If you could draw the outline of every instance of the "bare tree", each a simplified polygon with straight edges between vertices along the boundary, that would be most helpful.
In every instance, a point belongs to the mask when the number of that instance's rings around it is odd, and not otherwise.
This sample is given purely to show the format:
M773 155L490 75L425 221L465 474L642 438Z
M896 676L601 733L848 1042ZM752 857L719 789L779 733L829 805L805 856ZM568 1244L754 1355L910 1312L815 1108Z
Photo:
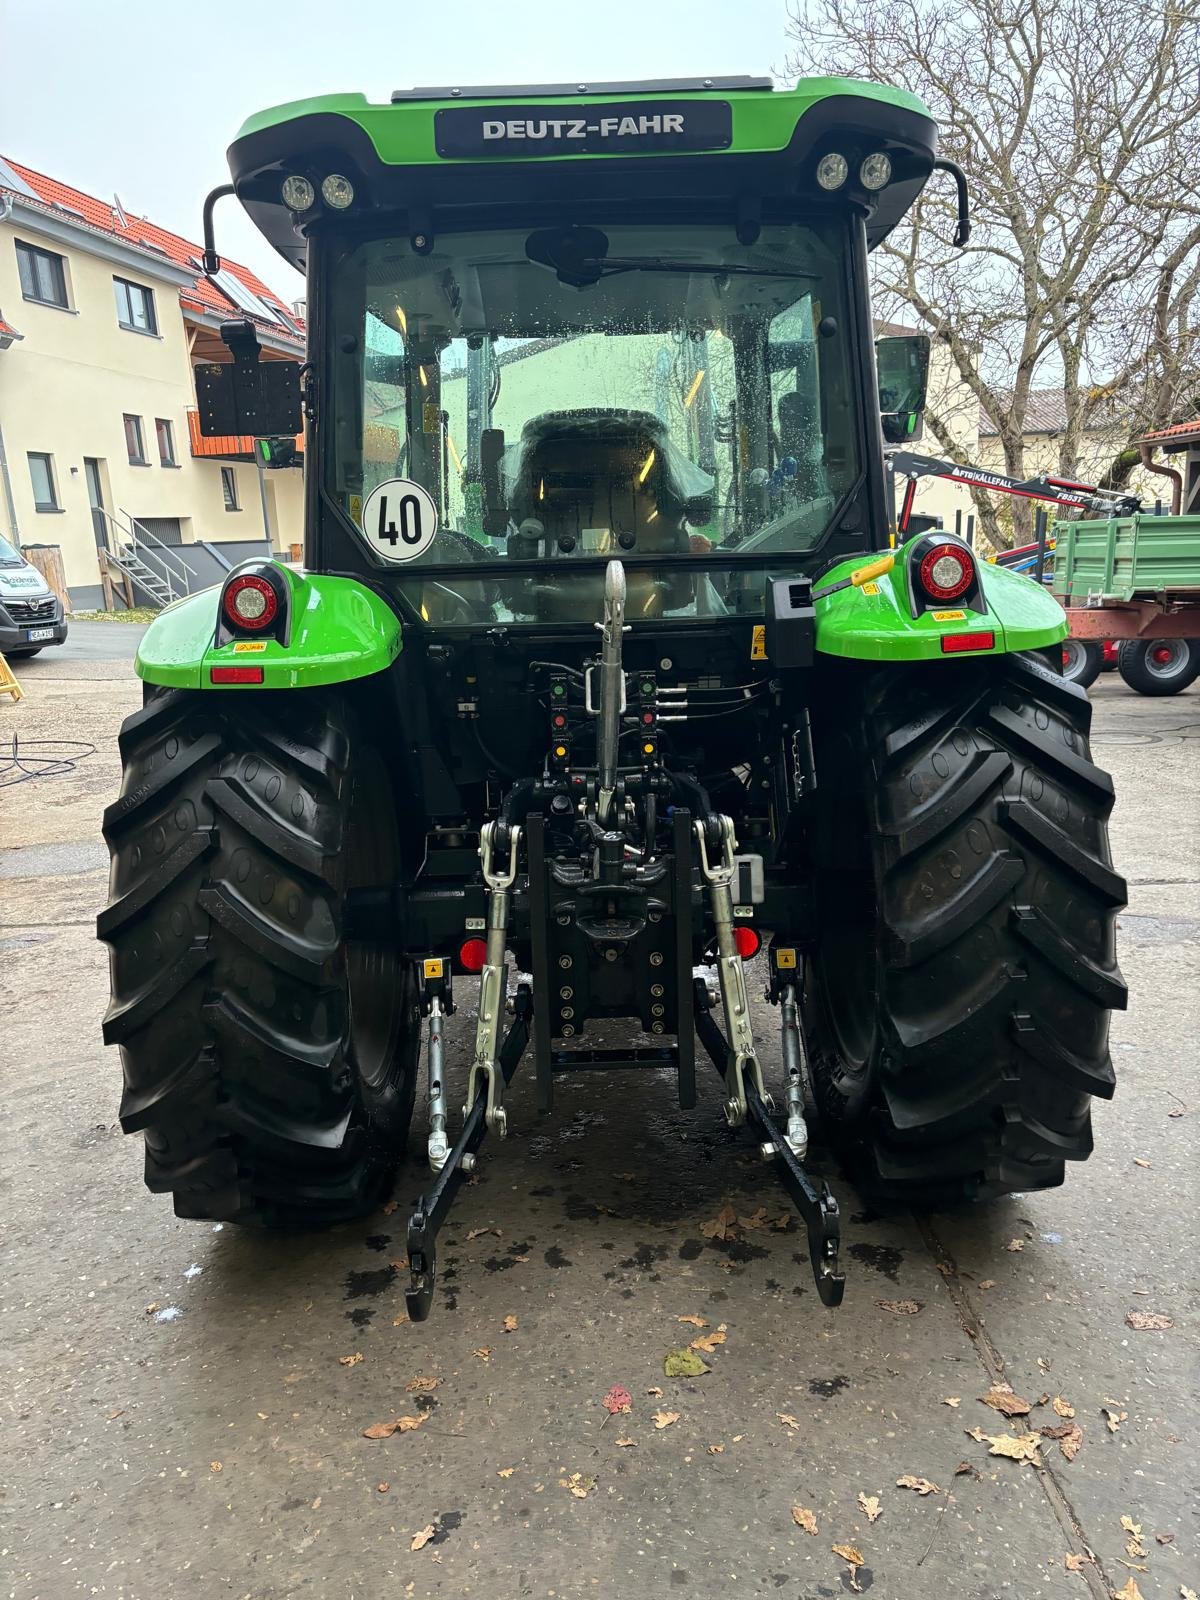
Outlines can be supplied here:
M951 252L952 194L944 181L930 182L904 226L876 251L876 290L892 315L905 306L947 347L966 387L998 434L1008 473L1023 477L1029 400L1037 386L1062 386L1067 416L1058 465L1063 476L1078 475L1084 433L1100 417L1118 418L1128 440L1194 406L1200 356L1200 0L1162 0L1148 7L1137 0L789 0L790 72L833 72L900 85L923 97L941 127L941 151L965 168L972 196L974 232L965 252ZM949 450L955 429L934 403L927 416L933 434ZM976 496L986 535L1007 544L987 496ZM1108 468L1111 482L1126 478L1137 452L1121 452ZM1016 531L1028 535L1030 508L1019 501L1013 510Z

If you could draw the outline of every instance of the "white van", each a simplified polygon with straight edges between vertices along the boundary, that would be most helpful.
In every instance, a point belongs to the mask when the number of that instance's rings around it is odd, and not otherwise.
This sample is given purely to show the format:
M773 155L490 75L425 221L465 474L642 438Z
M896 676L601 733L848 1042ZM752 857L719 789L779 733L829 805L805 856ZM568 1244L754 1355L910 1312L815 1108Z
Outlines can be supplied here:
M68 630L61 603L39 571L25 560L18 550L4 538L0 536L0 651L9 659L34 655L47 646L64 643Z

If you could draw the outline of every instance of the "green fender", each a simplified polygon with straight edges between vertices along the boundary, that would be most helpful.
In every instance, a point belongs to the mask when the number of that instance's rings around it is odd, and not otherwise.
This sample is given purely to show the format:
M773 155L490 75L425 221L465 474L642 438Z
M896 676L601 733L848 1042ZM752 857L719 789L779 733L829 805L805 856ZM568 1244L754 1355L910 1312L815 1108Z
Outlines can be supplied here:
M146 682L171 688L228 690L319 687L365 677L387 668L401 651L401 624L393 611L371 589L352 579L296 572L278 564L291 592L289 643L241 638L216 647L220 585L172 603L154 620L143 637L136 658L136 672ZM249 666L263 668L262 683L239 685L211 683L212 667Z
M986 562L978 563L986 610L980 611L953 604L914 616L909 600L908 565L915 539L898 549L892 571L858 587L851 586L815 600L816 650L827 655L877 661L956 660L964 656L995 655L1035 649L1060 642L1068 632L1064 611L1051 595L1033 580ZM943 635L991 632L993 645L978 650L947 652L942 648ZM821 576L817 589L847 578L872 560L861 556L842 562Z

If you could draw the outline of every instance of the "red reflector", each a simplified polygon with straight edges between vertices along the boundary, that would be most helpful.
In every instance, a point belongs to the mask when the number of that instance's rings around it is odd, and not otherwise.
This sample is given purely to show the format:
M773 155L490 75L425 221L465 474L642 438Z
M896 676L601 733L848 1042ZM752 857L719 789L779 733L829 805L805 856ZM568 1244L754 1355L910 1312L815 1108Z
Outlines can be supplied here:
M478 938L468 938L463 941L458 950L458 962L462 970L471 973L477 973L481 971L486 961L487 946L485 940Z
M229 666L227 667L211 667L210 672L210 681L215 684L261 684L264 679L264 669L260 666Z
M734 941L740 956L744 961L753 958L758 952L761 947L761 939L756 929L748 925L743 924L734 927Z
M976 632L942 635L941 648L944 653L963 652L994 649L995 636L993 631Z

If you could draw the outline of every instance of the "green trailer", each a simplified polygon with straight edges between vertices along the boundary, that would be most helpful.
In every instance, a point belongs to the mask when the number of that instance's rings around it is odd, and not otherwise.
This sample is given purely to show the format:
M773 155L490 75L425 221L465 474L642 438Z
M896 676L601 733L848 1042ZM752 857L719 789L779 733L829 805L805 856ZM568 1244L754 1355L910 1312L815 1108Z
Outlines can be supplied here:
M697 1106L697 1044L720 1079L718 1116L745 1130L802 1215L821 1299L842 1299L837 1201L805 1165L810 1117L877 1203L941 1205L1052 1186L1091 1151L1090 1100L1114 1092L1107 1017L1126 1000L1113 939L1124 888L1108 853L1112 783L1089 758L1087 697L1060 677L1063 612L1052 597L938 531L892 543L883 444L912 438L922 413L929 347L921 337L874 340L868 260L933 179L957 185L960 244L970 228L962 173L938 157L931 114L907 91L827 77L776 92L767 81L717 78L666 83L400 91L385 106L341 94L254 116L228 151L232 179L207 202L205 268L218 274L213 204L234 193L280 254L307 273L308 357L303 369L261 359L252 317L225 325L229 360L196 369L202 429L288 438L305 424L305 571L254 560L160 615L138 650L146 704L122 729L123 788L105 815L112 893L98 930L110 947L112 994L104 1034L123 1054L122 1126L145 1135L146 1181L184 1216L279 1227L334 1224L377 1207L407 1150L418 1070L424 1061L429 1173L409 1221L410 1314L429 1313L439 1229L485 1138L506 1133L508 1081L526 1064L543 1114L563 1073L605 1072L616 1105L624 1074L671 1075L681 1106ZM448 1061L443 1019L460 1003L475 1012L466 1060ZM774 1006L770 1046L747 998L754 982Z

